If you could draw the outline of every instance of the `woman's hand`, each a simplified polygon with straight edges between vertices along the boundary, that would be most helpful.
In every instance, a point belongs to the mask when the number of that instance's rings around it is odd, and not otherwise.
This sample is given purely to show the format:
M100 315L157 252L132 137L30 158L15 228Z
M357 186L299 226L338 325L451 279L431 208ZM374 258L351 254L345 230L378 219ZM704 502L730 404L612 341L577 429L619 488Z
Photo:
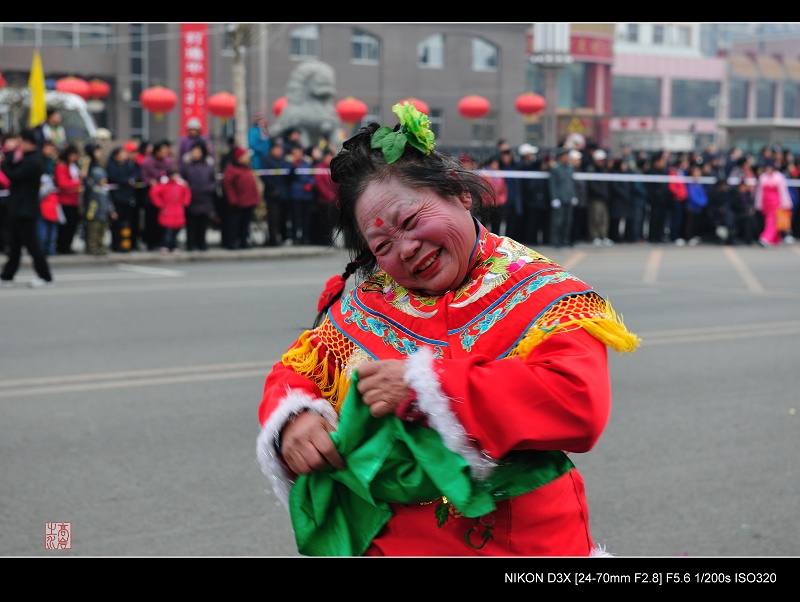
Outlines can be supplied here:
M412 392L404 380L405 362L401 360L381 360L383 361L366 362L359 366L357 373L359 378L358 389L365 404L369 406L371 415L376 418L394 413L399 404L405 400Z
M304 411L295 417L295 419L284 427L281 438L281 451L283 459L291 470L297 474L306 474L332 466L337 469L342 469L345 465L344 461L335 446L328 432L335 430L333 426L319 414L311 411Z

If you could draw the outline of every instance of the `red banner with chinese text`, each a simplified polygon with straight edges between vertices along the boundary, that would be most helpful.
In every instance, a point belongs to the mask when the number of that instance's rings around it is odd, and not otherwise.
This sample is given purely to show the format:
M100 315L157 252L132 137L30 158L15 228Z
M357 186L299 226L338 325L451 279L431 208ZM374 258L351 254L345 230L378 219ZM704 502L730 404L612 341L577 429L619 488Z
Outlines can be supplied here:
M207 135L207 112L206 108L208 93L208 24L204 23L180 24L181 80L180 90L181 132L185 132L187 121L192 118L198 118L202 126L202 133Z

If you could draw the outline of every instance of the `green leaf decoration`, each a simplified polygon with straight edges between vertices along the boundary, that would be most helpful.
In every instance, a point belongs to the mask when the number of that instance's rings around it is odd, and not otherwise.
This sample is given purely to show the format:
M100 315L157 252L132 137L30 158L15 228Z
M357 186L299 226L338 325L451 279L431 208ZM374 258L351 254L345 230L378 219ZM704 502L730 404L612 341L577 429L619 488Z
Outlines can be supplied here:
M405 101L402 105L398 103L392 107L393 112L398 116L401 126L397 132L387 126L382 126L376 130L372 137L371 148L380 148L388 164L392 163L401 157L407 143L426 155L430 155L434 147L435 134L429 130L430 121L427 116Z
M436 507L435 512L437 519L437 526L440 528L446 523L449 517L449 513L450 503L443 499L440 500Z

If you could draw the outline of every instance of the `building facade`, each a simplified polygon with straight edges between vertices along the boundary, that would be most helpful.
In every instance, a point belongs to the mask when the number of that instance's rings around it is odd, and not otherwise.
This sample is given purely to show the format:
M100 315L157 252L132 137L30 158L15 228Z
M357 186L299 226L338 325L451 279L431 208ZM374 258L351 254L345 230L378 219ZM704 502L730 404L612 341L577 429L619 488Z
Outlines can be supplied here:
M798 117L800 36L771 31L774 44L766 44L761 36L746 42L753 30L733 32L716 24L659 23L569 24L570 62L556 69L557 90L546 90L549 68L536 59L533 23L256 23L242 24L208 23L205 61L207 93L233 92L239 64L244 72L244 115L247 120L258 109L274 120L272 106L285 92L290 73L303 61L320 59L335 70L336 100L352 96L366 103L368 110L362 121L393 122L392 104L412 96L429 104L431 122L441 149L473 151L478 158L490 152L499 138L516 145L526 141L547 149L543 121L548 110L555 112L557 139L576 132L613 151L627 138L640 147L664 147L676 150L718 142L721 147L735 142L752 146L779 138L795 141L793 121L784 132L778 127ZM64 23L24 24L4 23L0 25L0 70L9 86L26 85L34 49L39 49L46 78L51 81L70 75L109 82L111 93L100 103L93 103L95 120L119 139L179 139L184 121L181 98L176 107L160 116L144 110L139 99L143 90L158 84L182 94L186 71L181 55L184 42L181 23ZM537 115L522 115L515 106L516 97L525 92L554 93L558 103ZM236 121L207 115L203 126L219 150L236 130ZM476 119L459 114L458 101L474 93L489 100L490 112ZM752 122L766 120L767 134L756 132ZM342 139L361 124L342 124ZM748 72L743 57L755 68ZM768 69L776 61L781 69Z

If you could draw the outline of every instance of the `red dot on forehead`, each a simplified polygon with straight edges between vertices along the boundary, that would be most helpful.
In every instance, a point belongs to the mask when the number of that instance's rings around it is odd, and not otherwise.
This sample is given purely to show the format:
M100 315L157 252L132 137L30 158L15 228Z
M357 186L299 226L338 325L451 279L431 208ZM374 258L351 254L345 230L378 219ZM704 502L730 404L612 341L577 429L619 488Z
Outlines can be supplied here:
M378 227L382 226L384 222L383 221L381 218L376 218L376 219L374 223L375 226Z

